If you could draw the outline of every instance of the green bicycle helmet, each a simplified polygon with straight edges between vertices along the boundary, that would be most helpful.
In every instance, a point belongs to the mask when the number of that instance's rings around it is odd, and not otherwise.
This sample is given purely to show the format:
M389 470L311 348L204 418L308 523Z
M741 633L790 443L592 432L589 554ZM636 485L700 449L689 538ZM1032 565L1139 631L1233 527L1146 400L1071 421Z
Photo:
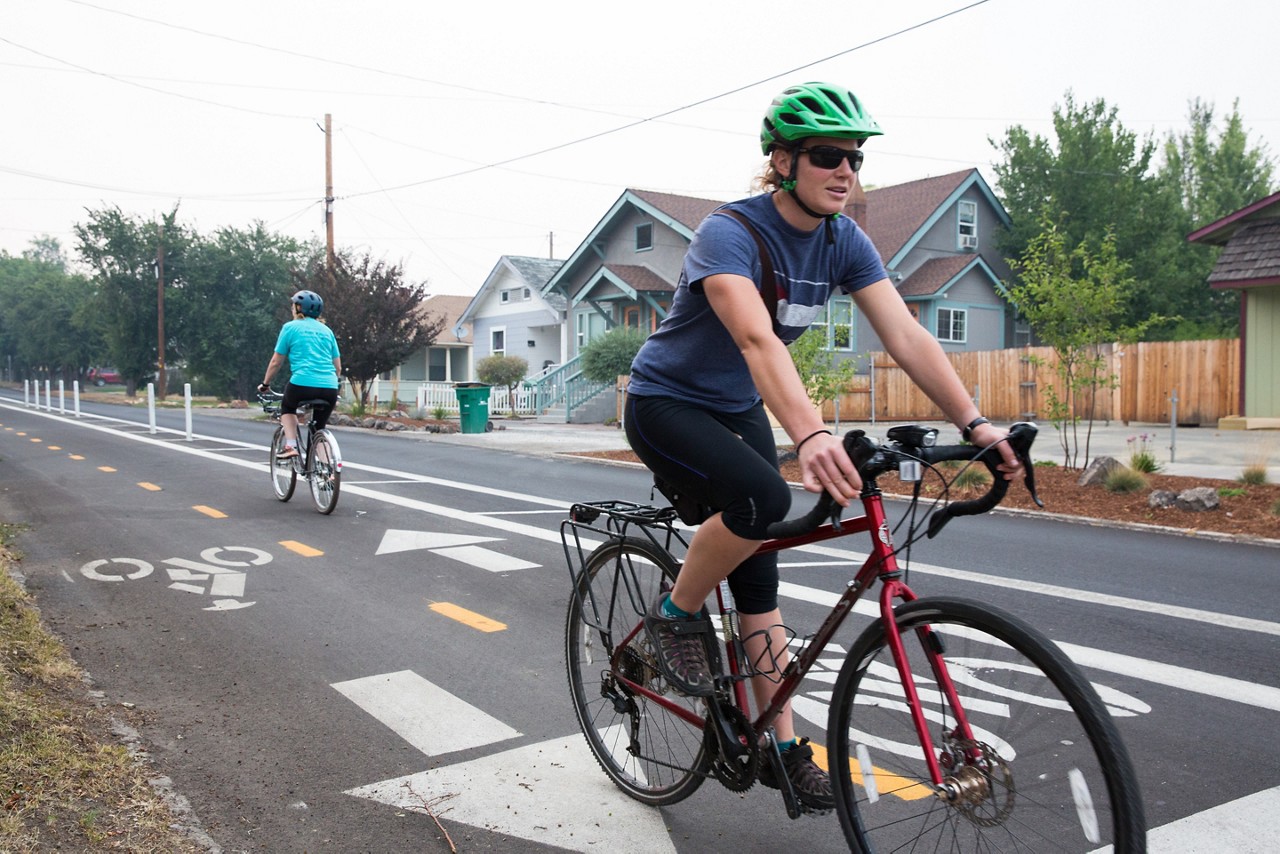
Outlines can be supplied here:
M297 305L304 316L311 318L318 318L321 314L323 310L323 299L315 292L308 290L300 290L291 297L291 302Z
M787 88L774 99L763 121L761 133L762 152L767 155L775 145L788 146L804 138L818 136L846 139L861 139L884 134L878 124L865 109L857 97L846 88L825 83L811 82Z

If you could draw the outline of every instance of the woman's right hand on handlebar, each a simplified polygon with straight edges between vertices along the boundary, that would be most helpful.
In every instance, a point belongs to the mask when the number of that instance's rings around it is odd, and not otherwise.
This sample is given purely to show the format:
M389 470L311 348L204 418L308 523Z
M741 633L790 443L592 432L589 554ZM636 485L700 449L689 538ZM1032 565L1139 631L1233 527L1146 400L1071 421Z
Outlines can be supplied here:
M846 507L861 493L862 481L844 446L842 438L822 431L801 442L797 455L802 474L802 485L807 491L817 493L828 491L841 507Z

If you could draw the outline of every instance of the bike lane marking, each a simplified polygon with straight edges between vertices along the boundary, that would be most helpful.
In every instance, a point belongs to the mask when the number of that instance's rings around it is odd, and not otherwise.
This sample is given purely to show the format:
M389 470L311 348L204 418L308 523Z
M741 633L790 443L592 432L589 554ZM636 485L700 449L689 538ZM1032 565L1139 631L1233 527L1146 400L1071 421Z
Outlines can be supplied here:
M344 794L371 800L402 810L429 814L431 805L445 803L448 820L574 851L633 851L642 839L645 852L675 852L660 811L627 797L616 788L600 770L580 734L556 738L349 789ZM522 734L410 670L335 683L333 687L430 759L517 738Z

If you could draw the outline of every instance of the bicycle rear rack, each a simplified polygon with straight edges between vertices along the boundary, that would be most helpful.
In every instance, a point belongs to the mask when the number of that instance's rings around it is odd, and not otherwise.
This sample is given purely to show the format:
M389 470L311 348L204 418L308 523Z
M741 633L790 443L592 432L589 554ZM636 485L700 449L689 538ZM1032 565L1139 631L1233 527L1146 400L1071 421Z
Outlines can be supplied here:
M618 542L630 536L642 536L653 545L680 560L688 545L685 534L675 526L678 520L675 510L669 506L660 508L631 502L611 500L607 501L574 503L570 508L568 518L561 523L561 541L575 590L586 570L587 559L598 546L608 542ZM603 536L603 541L595 540L596 536Z

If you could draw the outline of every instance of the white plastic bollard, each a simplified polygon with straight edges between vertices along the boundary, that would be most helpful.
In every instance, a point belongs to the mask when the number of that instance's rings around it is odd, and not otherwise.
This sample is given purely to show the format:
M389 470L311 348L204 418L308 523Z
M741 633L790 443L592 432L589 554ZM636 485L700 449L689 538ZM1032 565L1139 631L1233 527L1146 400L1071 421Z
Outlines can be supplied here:
M190 383L184 383L184 402L185 414L186 440L189 442L193 441L192 418L192 404L191 387Z
M149 430L152 435L157 434L155 410L155 406L154 383L148 383L147 388L147 395L149 419Z

